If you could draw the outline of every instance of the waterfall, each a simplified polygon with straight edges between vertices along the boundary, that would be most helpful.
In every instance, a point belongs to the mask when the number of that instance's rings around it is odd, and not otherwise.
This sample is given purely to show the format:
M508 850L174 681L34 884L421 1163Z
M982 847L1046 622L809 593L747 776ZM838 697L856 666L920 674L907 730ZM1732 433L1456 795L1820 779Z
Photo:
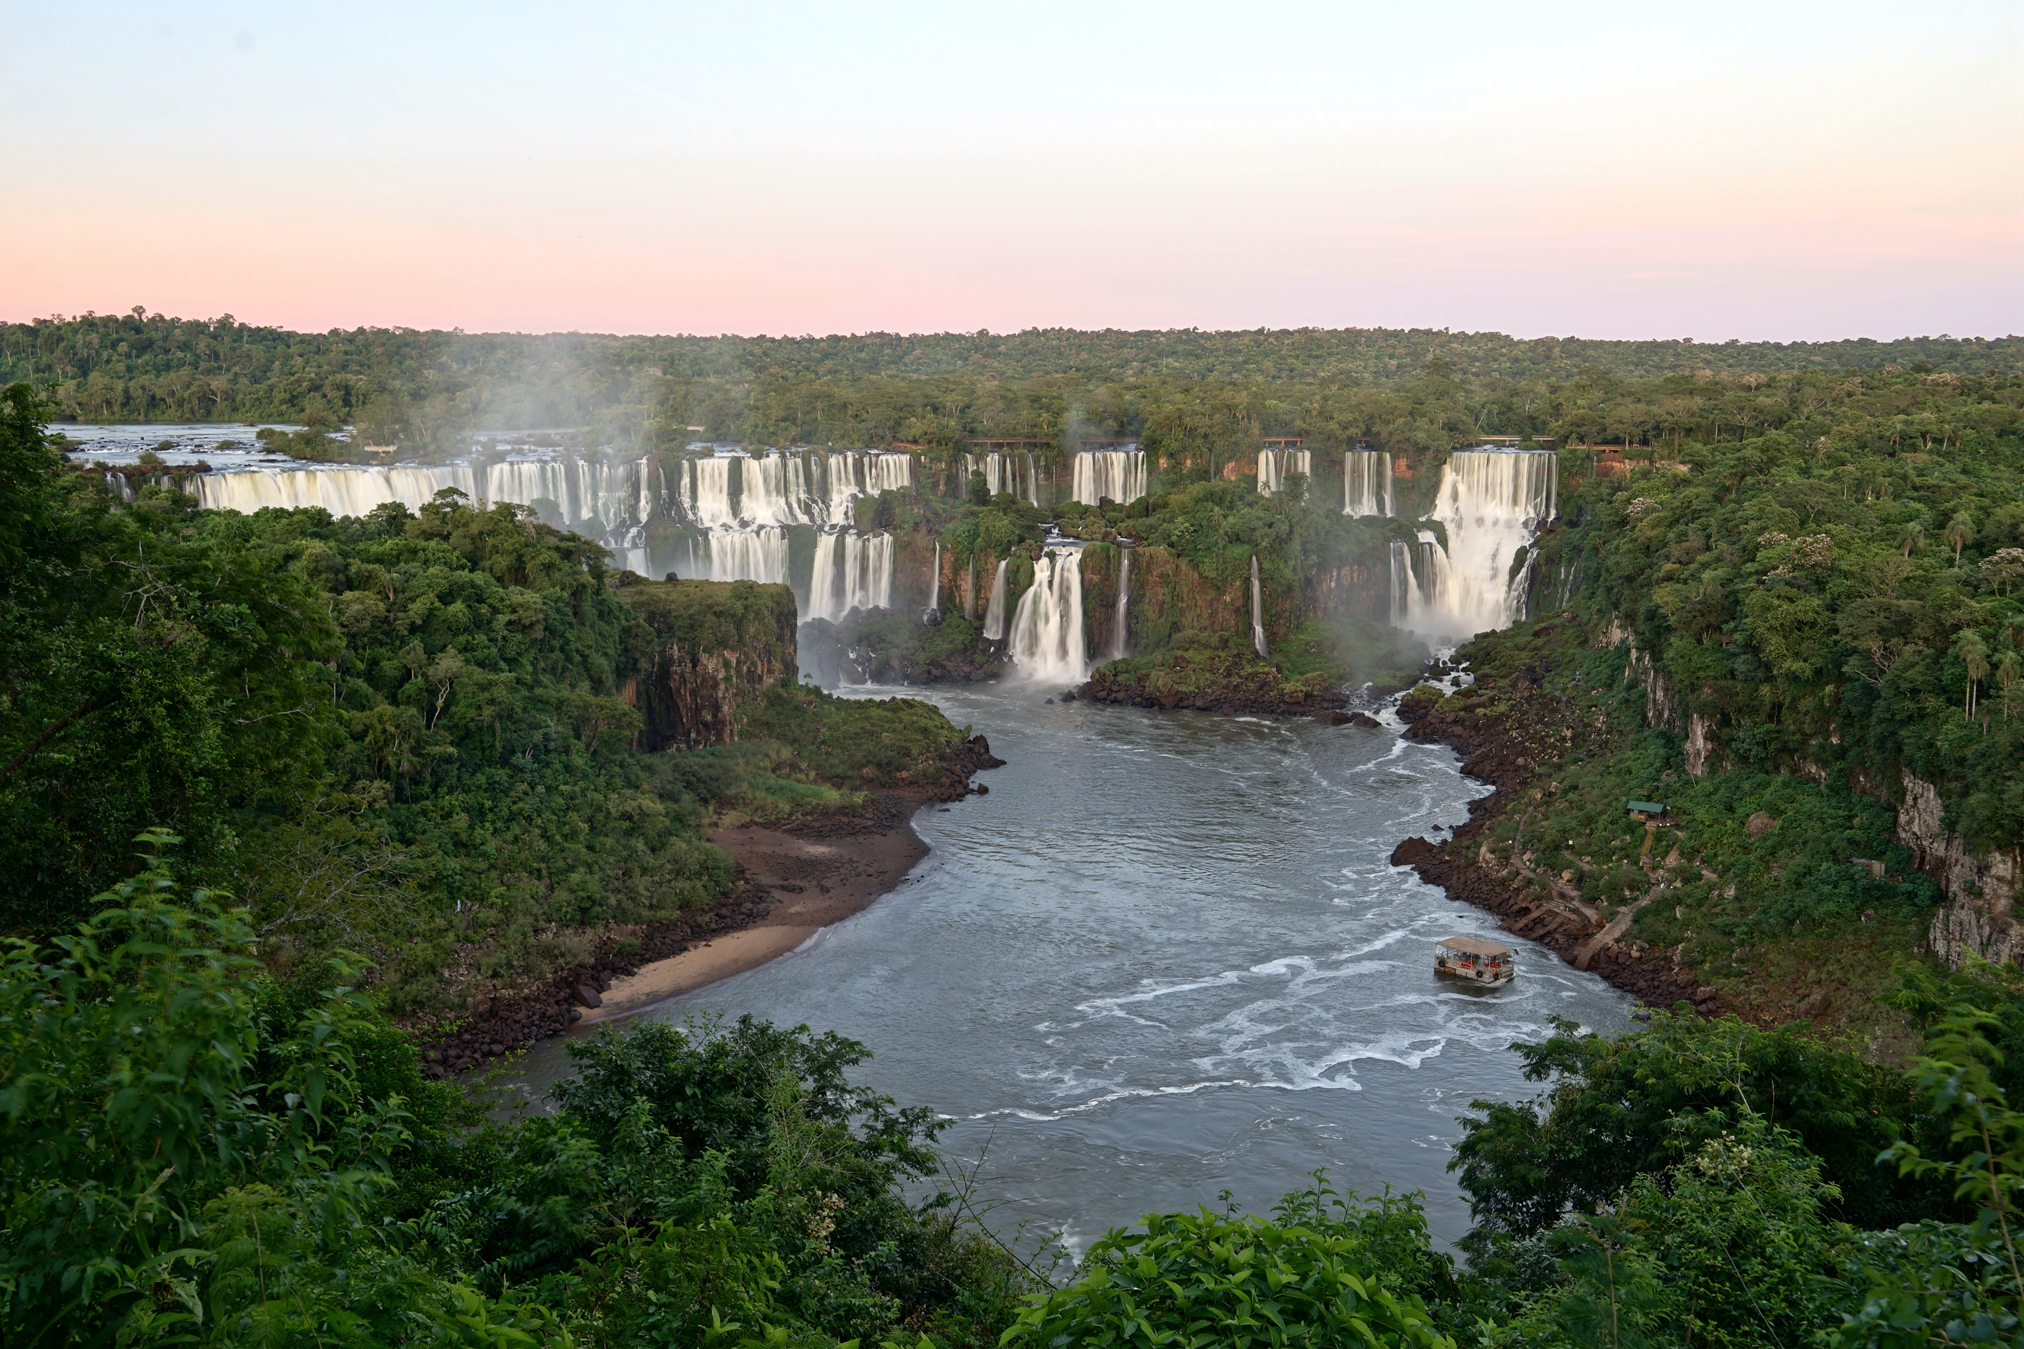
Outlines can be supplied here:
M846 451L828 453L826 463L827 490L826 517L832 526L846 526L852 523L851 512L852 503L862 492L859 484L858 467L859 456L855 452Z
M736 523L737 517L733 501L732 462L730 457L712 456L704 458L690 458L682 461L680 477L682 506L691 520L704 527L726 527Z
M755 457L736 452L684 459L679 477L681 504L694 523L710 528L776 526L811 523L810 500L805 464L799 456L774 453Z
M976 555L973 551L968 564L963 604L963 615L966 620L973 622L976 618L976 602L977 564Z
M1128 610L1132 549L1119 549L1122 555L1111 659L1123 659L1127 656Z
M1105 498L1120 504L1128 504L1146 495L1147 485L1146 457L1142 450L1080 451L1075 456L1073 500L1088 505L1095 505Z
M890 534L863 535L831 532L817 537L808 604L804 620L822 618L837 622L852 610L890 607L895 558L894 541Z
M559 456L432 466L351 467L347 466L235 471L191 475L180 481L204 508L250 514L264 508L323 508L335 516L363 517L380 505L397 502L413 510L427 504L444 488L456 488L477 504L553 502L565 526L579 526L617 553L625 565L644 564L644 524L667 513L665 481L654 462Z
M1295 472L1311 475L1311 451L1300 449L1275 450L1261 449L1258 459L1257 488L1260 493L1269 496L1277 493L1283 485L1286 476Z
M933 560L931 567L931 601L925 614L939 615L940 573L939 559L940 555L939 538L935 540Z
M682 544L686 562L676 570L685 579L705 579L715 581L751 580L762 583L787 584L789 551L787 530L783 527L763 527L745 530L699 531Z
M1392 467L1390 453L1385 451L1352 450L1345 453L1345 514L1353 516L1392 516Z
M739 463L741 483L740 518L761 525L781 525L809 523L806 508L808 497L804 463L797 456L776 454L741 459Z
M1078 552L1047 553L1035 562L1034 582L1019 599L1011 625L1010 650L1013 661L1022 673L1034 678L1080 683L1087 677L1087 642L1083 624L1080 556Z
M1019 461L1009 454L992 451L981 455L965 454L966 478L972 474L981 474L985 479L988 493L993 497L1001 493L1009 494L1037 505L1037 493L1032 492L1029 486L1022 486ZM1032 479L1032 458L1030 454L1026 456L1027 475L1025 481L1029 485Z
M1442 523L1448 536L1445 550L1431 532L1421 531L1417 558L1403 545L1393 545L1394 611L1403 614L1402 626L1433 635L1463 637L1508 626L1523 609L1523 589L1509 574L1518 546L1528 544L1557 508L1557 457L1548 451L1458 450L1443 469L1432 517Z
M912 463L910 454L905 452L872 452L865 455L865 492L872 496L887 490L909 490L913 484Z
M1262 595L1257 558L1255 554L1251 557L1250 574L1252 621L1252 636L1258 656L1262 659L1269 659L1269 649L1262 621Z
M1007 571L1009 564L1008 558L998 563L987 606L983 635L986 640L998 641L1005 637L1007 588Z
M840 451L827 453L824 475L825 481L821 508L825 519L831 526L851 526L854 522L853 505L858 498L888 490L908 490L913 484L911 455L904 452L877 452Z

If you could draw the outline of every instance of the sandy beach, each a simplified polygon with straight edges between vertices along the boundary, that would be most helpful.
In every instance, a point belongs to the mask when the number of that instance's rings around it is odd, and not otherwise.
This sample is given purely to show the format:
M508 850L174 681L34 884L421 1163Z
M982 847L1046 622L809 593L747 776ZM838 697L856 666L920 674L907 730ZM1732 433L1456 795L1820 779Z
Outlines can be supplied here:
M861 832L812 837L748 824L709 831L708 841L733 853L751 884L768 895L768 915L750 926L724 934L612 980L598 1008L587 1009L571 1032L584 1033L603 1023L632 1016L676 996L755 967L794 949L820 929L857 913L898 884L929 849L910 825L912 811L893 809L899 821L890 828L871 827L887 820L870 821ZM937 808L931 801L918 808Z

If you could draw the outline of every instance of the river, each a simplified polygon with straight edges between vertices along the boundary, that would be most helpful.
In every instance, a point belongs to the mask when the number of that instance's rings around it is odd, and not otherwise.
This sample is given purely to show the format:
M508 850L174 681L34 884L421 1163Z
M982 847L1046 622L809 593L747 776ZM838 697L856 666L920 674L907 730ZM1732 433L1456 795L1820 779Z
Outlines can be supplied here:
M1518 980L1497 991L1464 990L1433 975L1434 942L1459 932L1497 933L1493 922L1386 861L1399 839L1457 826L1482 787L1461 776L1452 750L1403 741L1394 726L1376 729L1048 702L1032 684L856 692L923 696L985 733L1007 766L982 776L991 793L920 815L915 823L933 850L894 892L774 962L672 1001L648 1015L739 1014L842 1032L875 1051L861 1078L892 1096L954 1117L942 1146L953 1159L983 1163L980 1195L998 1203L993 1223L1063 1231L1072 1250L1145 1212L1216 1204L1223 1188L1248 1209L1262 1209L1317 1167L1355 1191L1422 1189L1436 1239L1451 1243L1468 1229L1466 1201L1445 1169L1470 1100L1533 1095L1508 1044L1545 1034L1554 1015L1610 1032L1626 1027L1630 998L1519 940ZM539 1044L520 1069L517 1089L535 1097L567 1066L560 1039Z

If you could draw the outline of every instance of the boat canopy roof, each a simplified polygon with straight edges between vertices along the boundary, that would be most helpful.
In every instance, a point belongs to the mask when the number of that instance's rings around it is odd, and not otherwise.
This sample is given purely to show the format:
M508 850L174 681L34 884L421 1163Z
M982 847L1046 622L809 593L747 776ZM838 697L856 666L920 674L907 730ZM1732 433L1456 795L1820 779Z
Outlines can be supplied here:
M1464 954L1479 956L1508 956L1512 954L1511 948L1476 937L1462 935L1448 938L1438 943L1439 946Z

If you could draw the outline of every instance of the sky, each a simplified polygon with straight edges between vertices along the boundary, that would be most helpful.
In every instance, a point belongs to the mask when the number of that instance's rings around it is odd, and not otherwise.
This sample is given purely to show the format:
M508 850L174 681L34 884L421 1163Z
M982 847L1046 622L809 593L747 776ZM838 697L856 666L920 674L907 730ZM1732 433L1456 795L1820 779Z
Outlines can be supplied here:
M1798 340L2024 332L2024 4L1608 3L1061 4L473 3L115 3L0 0L0 320L132 308L296 327L767 334L1080 328L1426 327L1611 338Z

